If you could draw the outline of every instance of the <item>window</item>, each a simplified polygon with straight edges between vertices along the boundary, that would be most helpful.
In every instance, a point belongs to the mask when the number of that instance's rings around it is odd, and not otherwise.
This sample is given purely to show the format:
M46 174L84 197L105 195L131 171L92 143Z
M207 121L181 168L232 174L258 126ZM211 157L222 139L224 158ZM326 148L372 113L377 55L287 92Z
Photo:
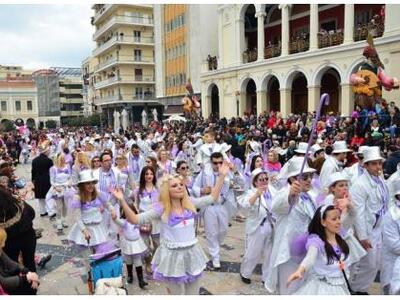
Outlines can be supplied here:
M27 109L28 111L32 111L33 109L32 105L32 101L27 101Z
M141 99L143 94L143 90L142 87L136 87L135 90L135 96L137 99Z
M135 61L141 61L142 59L142 55L141 57L142 51L140 50L134 50L134 57Z
M5 101L1 101L1 111L7 111L7 102Z
M18 101L18 99L15 103L15 107L16 111L21 111L21 101Z
M134 41L136 42L140 42L141 40L141 32L139 31L134 31Z

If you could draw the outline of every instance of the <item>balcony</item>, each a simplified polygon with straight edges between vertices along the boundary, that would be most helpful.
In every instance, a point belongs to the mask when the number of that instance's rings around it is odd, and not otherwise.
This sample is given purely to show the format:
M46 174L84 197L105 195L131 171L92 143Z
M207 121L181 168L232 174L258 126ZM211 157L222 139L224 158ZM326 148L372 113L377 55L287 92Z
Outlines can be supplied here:
M318 36L318 42L319 48L323 48L330 47L342 44L344 39L343 29L339 29L335 31L331 31L323 33L319 33Z
M155 84L155 79L153 75L145 75L139 76L141 75L129 76L115 76L114 74L114 76L96 83L94 84L95 89L99 89L111 86L117 84Z
M298 36L298 37L293 38L291 42L289 44L289 53L292 54L308 51L309 49L309 38L304 36L302 37Z
M97 56L109 49L115 45L121 44L128 45L137 45L150 46L154 46L154 38L152 37L141 37L127 36L123 36L119 35L108 39L107 41L92 51L92 56Z
M375 22L370 22L366 24L361 24L357 25L354 29L354 41L357 41L366 40L369 32L371 33L374 38L378 37L382 37L382 36L384 32L384 22L380 20Z
M110 10L110 8L114 5L110 4L105 4L100 7L100 8L95 14L93 18L92 26L93 25L94 25L104 16L106 12Z
M281 45L279 44L275 45L271 44L269 46L265 47L264 52L264 59L269 59L275 57L277 57L281 55Z
M114 16L106 23L94 33L93 38L95 41L99 38L107 31L112 28L116 25L129 25L144 26L148 26L153 27L153 18L146 17L122 16Z
M104 97L100 98L101 97L96 97L95 100L95 105L99 105L114 104L119 102L138 103L144 103L142 102L153 103L158 102L154 97L154 93L150 92L152 93L134 94L122 94Z
M120 57L115 57L105 61L99 64L94 67L94 72L99 72L118 64L122 64L143 65L154 65L154 59L153 57L141 56L131 57L133 56L118 56Z
M244 63L248 63L253 62L257 60L257 49L253 49L251 50L246 50L243 54L243 61Z

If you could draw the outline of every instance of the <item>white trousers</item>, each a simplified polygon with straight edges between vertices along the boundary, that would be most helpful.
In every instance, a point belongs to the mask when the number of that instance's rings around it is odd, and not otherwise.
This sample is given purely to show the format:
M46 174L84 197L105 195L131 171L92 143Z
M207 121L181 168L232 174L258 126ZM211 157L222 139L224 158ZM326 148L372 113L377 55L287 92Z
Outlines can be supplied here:
M227 233L228 225L228 213L225 207L221 205L217 204L215 205L211 205L206 208L204 212L204 226L206 238L210 256L214 259L219 260L220 258L220 246L223 242Z
M168 282L167 284L167 288L168 294L173 295L199 295L200 282L199 278L193 282L189 283L174 283Z
M39 205L39 213L42 214L48 213L50 216L55 214L56 213L55 202L54 204L54 199L51 198L47 200L44 198L40 198L38 199Z
M57 219L64 219L66 217L67 213L67 205L64 199L64 197L61 199L59 199L55 200L56 207L57 211Z
M265 282L269 274L270 268L270 259L272 247L272 231L271 227L268 222L264 222L263 226L259 226L256 231L251 234L246 236L246 240L245 253L242 260L240 270L241 275L246 278L250 279L256 265L261 261L262 265L262 281Z

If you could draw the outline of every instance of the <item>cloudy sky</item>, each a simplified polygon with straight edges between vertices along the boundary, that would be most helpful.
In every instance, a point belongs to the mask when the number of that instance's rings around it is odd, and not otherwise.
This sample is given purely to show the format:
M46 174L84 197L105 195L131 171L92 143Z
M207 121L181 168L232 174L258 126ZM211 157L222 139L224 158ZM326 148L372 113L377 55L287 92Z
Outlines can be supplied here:
M61 5L39 4L28 5L24 4L14 5L0 4L0 36L1 40L0 55L0 65L12 64L13 65L21 65L29 69L34 68L44 68L53 66L66 67L80 67L82 60L89 56L94 47L92 39L94 28L90 23L90 18L93 14L93 10L91 10L91 4L65 4Z

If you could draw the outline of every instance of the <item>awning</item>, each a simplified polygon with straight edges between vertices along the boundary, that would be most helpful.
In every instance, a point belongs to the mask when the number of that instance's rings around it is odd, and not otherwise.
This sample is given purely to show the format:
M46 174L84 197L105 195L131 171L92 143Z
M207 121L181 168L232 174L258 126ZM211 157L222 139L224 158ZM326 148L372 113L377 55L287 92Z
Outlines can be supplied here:
M175 106L168 105L167 109L165 110L163 114L164 116L179 115L183 115L183 105Z

